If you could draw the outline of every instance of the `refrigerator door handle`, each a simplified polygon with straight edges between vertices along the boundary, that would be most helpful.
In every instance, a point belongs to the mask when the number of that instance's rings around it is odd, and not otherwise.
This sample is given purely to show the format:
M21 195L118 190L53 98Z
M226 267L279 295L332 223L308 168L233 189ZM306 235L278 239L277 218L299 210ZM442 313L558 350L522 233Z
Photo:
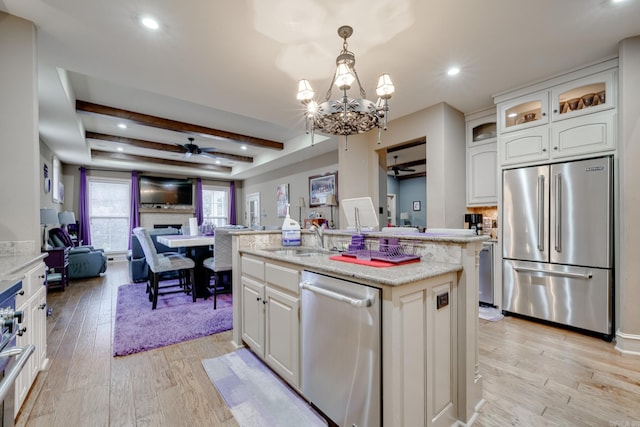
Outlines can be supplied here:
M537 246L540 251L544 251L544 182L545 178L544 175L538 175L538 188L537 186L538 203L537 224L538 230L538 242Z
M555 234L555 239L554 247L556 252L562 252L561 239L561 217L562 209L561 202L562 198L561 195L562 183L561 174L559 173L554 175L555 183Z
M544 270L532 268L522 267L515 267L514 265L513 269L517 272L536 273L540 273L557 276L563 277L583 279L587 280L592 279L593 275L592 272L588 271L584 273L576 273L557 271Z

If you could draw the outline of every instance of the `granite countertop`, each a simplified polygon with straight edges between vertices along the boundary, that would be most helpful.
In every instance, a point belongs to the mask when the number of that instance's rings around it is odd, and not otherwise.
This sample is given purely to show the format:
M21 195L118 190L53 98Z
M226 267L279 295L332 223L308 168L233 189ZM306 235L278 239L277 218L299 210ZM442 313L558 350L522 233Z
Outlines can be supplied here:
M22 270L34 263L45 258L49 254L38 252L30 253L11 255L0 256L0 280L11 280L16 278L21 279L22 277Z
M390 267L379 268L328 259L330 256L340 254L336 252L323 255L322 254L301 257L274 252L272 247L268 250L256 249L245 249L240 252L247 254L255 255L265 258L297 265L316 272L338 275L360 281L390 286L398 286L434 277L439 275L462 270L462 264L455 264L423 261Z
M442 242L465 243L480 241L486 241L490 239L488 235L477 235L457 234L455 228L450 231L446 229L437 229L437 231L429 231L422 233L400 233L396 234L388 232L372 231L362 232L366 237L381 238L398 238L404 240L412 240ZM232 234L281 234L281 230L262 230L240 229L232 231ZM326 236L343 236L350 237L354 235L355 231L343 230L324 230L323 233ZM314 233L310 230L302 229L301 233Z

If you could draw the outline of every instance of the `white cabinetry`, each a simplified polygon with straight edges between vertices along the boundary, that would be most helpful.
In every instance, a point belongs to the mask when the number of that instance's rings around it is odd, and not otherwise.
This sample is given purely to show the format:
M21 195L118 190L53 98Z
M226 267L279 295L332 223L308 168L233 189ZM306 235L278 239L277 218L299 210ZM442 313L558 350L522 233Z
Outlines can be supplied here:
M300 387L299 350L299 331L300 327L299 314L299 290L300 272L296 269L268 262L259 258L243 255L242 260L242 337L246 344L283 378L296 388Z
M466 171L467 175L466 186L466 194L467 206L488 206L497 204L497 178L498 174L497 163L496 115L495 107L475 113L466 116L466 137L467 141L466 158Z
M549 80L545 83L541 83L496 97L498 112L498 157L500 165L520 165L546 162L561 159L586 157L594 154L612 152L616 147L616 103L617 61L612 60Z
M16 296L16 309L23 312L23 321L20 326L21 332L16 338L16 346L34 345L36 349L15 381L15 410L14 417L18 413L39 371L45 369L48 362L47 355L46 322L46 287L44 286L46 266L44 262L40 262L25 273L22 293Z

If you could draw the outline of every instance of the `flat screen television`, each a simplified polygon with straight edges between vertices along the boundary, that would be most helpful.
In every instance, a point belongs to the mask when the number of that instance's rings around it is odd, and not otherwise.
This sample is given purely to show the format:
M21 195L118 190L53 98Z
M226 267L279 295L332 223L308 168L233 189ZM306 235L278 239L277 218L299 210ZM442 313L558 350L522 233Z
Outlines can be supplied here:
M193 201L193 185L192 180L188 179L171 178L148 176L142 176L139 180L139 188L140 196L139 201L141 205L192 205Z

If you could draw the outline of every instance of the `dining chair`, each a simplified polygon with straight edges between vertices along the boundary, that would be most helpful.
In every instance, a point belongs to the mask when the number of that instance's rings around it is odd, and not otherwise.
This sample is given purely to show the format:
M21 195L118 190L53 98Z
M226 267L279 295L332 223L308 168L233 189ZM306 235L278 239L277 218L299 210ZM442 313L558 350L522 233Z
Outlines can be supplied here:
M159 254L156 250L148 230L139 226L133 230L144 252L148 267L150 271L149 278L149 299L152 303L152 309L156 309L159 295L164 295L183 292L192 295L193 302L196 302L196 296L193 287L195 262L186 256L174 253L169 253ZM173 283L162 286L159 285L160 279L160 273L168 272L171 271L177 271L180 279L177 284ZM189 275L185 276L188 271Z
M203 266L210 270L212 274L211 277L213 283L208 287L213 291L214 307L214 311L217 307L217 294L232 293L231 278L225 282L224 276L231 273L232 267L232 241L230 232L232 228L217 227L214 232L214 238L213 257L206 258L203 262Z

